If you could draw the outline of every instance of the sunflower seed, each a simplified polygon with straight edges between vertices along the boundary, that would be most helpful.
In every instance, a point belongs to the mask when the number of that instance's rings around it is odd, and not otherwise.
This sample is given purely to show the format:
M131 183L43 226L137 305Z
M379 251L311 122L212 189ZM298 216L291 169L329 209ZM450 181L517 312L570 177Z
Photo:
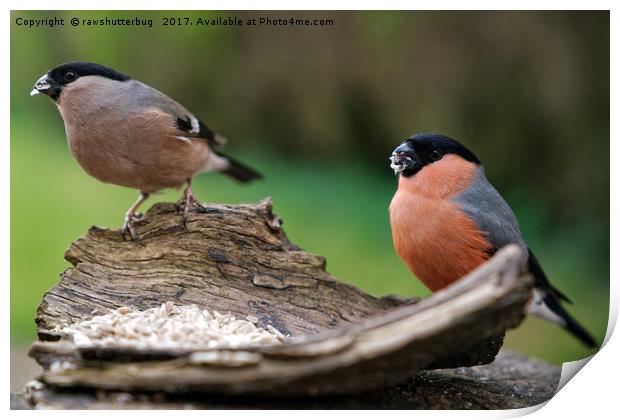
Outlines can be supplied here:
M249 315L243 319L238 319L230 313L223 314L219 312L201 308L194 304L186 306L178 306L171 302L165 302L159 306L142 311L123 306L110 311L106 314L94 316L91 320L84 321L55 329L70 337L77 347L101 347L155 349L184 349L197 351L201 350L226 349L280 344L289 338L269 324L265 329L255 325L260 320L256 317Z

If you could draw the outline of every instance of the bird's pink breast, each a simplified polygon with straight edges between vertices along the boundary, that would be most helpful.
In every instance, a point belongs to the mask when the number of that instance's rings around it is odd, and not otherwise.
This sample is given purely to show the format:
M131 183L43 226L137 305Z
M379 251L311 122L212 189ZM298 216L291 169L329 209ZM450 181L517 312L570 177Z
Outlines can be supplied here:
M64 89L57 102L64 121L70 150L80 165L87 173L100 181L137 189L146 192L153 192L166 188L178 187L204 168L209 158L210 149L206 141L198 140L184 141L178 137L185 134L174 125L171 116L157 107L143 107L137 112L131 112L121 106L118 91L118 82L101 77L88 76L79 79ZM100 101L93 100L99 96Z

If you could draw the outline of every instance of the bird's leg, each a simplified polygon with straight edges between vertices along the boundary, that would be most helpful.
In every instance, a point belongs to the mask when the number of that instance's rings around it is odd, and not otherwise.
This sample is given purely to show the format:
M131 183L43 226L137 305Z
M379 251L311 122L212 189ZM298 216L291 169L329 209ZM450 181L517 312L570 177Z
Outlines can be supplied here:
M129 233L132 240L139 242L141 242L133 227L133 222L140 220L144 217L136 213L137 210L142 203L149 197L149 193L143 192L141 191L138 199L128 210L125 215L124 224L122 230L123 237L127 233Z
M204 210L205 208L196 198L191 187L191 178L187 180L187 185L184 191L183 195L183 199L181 203L181 209L183 213L183 217L182 222L186 228L186 221L192 206L194 206Z

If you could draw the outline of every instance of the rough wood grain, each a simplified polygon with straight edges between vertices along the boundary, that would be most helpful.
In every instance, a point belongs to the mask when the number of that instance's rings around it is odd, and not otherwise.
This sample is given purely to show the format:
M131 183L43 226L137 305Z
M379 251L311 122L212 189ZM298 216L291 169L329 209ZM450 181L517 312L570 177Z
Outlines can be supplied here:
M206 212L192 214L184 229L174 204L157 204L147 213L145 222L137 226L144 245L124 240L118 232L92 228L86 236L74 242L65 255L75 267L64 271L60 283L46 294L36 314L40 340L32 346L30 354L44 367L61 360L70 361L72 368L45 370L42 379L47 385L135 392L253 394L300 396L348 393L394 385L410 378L422 368L468 366L491 362L499 350L505 330L515 326L522 320L532 281L523 271L524 256L518 247L511 246L499 251L493 259L455 284L425 299L405 301L391 298L375 298L350 285L337 281L326 272L324 258L303 252L288 240L281 228L281 221L272 213L270 200L266 200L257 205L209 205ZM188 350L149 352L128 349L78 348L68 340L50 331L57 325L78 321L120 306L146 309L170 300L180 304L195 304L242 317L252 315L258 318L261 326L271 325L296 338L293 342L271 347L238 349L233 351L251 356L252 363L232 368L223 363L197 366L190 362Z
M113 391L68 390L60 388L46 387L36 390L31 388L22 393L11 395L11 409L230 409L505 409L529 407L548 401L554 394L559 382L561 370L557 367L511 352L502 351L492 364L469 368L431 370L420 372L410 379L398 385L370 392L345 396L296 399L242 397L226 398L220 395L171 395L159 393L128 393Z
M353 323L396 305L393 300L375 298L350 285L337 281L325 271L325 258L302 251L288 240L280 227L281 222L271 211L271 201L267 199L257 205L208 205L206 213L192 213L186 223L187 230L181 223L181 216L173 203L155 204L146 215L146 221L136 227L144 246L124 239L119 232L92 227L86 236L75 241L66 252L65 258L75 266L63 272L60 284L45 294L37 312L37 327L44 332L57 325L90 318L95 313L103 313L123 305L145 310L169 300L184 304L196 304L243 317L251 313L258 317L261 325L272 325L285 334L296 335L314 333L340 325Z

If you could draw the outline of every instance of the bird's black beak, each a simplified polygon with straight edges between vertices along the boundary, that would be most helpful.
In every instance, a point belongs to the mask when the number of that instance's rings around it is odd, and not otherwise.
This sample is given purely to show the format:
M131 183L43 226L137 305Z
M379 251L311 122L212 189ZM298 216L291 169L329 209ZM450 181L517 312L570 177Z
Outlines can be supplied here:
M408 142L404 142L395 149L392 153L390 157L391 162L390 167L394 170L395 174L401 174L405 171L413 171L417 164L415 160L415 152L412 146Z
M60 91L60 87L46 74L39 79L35 82L34 89L30 93L31 97L40 93L43 93L53 98L57 98Z

